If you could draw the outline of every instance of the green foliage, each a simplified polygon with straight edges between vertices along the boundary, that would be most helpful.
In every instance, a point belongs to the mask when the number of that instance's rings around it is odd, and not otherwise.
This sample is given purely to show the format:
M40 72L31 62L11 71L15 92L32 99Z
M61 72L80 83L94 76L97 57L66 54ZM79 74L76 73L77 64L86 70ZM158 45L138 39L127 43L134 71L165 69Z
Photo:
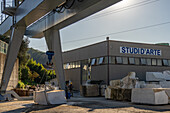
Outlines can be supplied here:
M32 59L37 61L35 62L42 64L46 64L46 62L48 59L46 54L45 53L38 50L32 49L34 48L29 48L27 53L30 55L30 59L34 58Z
M35 84L40 84L41 81L41 85L42 84L46 83L44 82L50 80L56 77L55 72L56 71L50 70L46 70L42 64L38 63L32 59L30 59L27 63L27 65L23 67L22 66L21 73L22 73L21 80L26 84L32 85Z
M24 89L25 88L25 84L20 80L19 79L18 86L18 87Z

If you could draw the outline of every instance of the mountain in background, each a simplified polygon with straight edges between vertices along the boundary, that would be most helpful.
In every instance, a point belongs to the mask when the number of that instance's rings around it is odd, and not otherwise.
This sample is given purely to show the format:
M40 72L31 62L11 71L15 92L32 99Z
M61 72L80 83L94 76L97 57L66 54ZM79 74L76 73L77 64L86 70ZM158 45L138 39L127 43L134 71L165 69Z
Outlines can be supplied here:
M29 55L30 53L30 59L33 58L33 60L36 60L36 62L44 65L44 63L45 65L48 60L48 58L46 54L44 54L46 53L38 50L32 49L34 48L29 48L27 52Z

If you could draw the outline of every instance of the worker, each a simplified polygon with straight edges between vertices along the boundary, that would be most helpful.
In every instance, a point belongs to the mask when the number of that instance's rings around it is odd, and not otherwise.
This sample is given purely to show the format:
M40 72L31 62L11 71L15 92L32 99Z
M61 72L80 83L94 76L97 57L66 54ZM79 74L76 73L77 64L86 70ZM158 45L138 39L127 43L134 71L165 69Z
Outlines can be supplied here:
M68 85L69 87L69 81L66 81L65 84L66 84L65 89L65 93L66 99L69 99L70 98L69 94L69 90Z
M69 81L69 90L72 97L73 97L73 86L71 81Z

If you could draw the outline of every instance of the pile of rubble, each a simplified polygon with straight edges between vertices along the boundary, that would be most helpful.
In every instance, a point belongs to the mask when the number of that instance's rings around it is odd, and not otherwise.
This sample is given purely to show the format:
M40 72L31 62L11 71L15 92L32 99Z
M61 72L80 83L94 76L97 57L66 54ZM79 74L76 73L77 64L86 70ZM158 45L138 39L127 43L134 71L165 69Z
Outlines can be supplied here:
M137 77L136 76L135 72L130 72L127 76L122 79L118 80L114 80L110 81L110 86L107 87L105 91L105 97L106 99L121 100L125 100L130 101L134 103L151 104L157 105L162 104L166 104L170 103L170 80L170 71L165 71L163 72L147 72L146 75L146 82L144 81L139 81Z

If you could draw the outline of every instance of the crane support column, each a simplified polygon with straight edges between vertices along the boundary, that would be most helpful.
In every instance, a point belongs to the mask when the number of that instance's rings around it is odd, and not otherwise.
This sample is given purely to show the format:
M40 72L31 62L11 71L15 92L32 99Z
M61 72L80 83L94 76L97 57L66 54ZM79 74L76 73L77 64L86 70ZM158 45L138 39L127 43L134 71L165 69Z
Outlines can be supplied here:
M59 82L59 87L64 90L65 90L65 78L64 74L63 65L62 53L61 46L60 35L59 30L55 29L56 30L52 29L50 29L46 31L45 30L44 34L46 41L49 51L54 51L54 57L53 61L55 70L57 76L58 84Z
M11 75L14 65L15 62L20 48L23 38L26 28L25 26L23 27L24 26L20 27L22 26L18 26L16 27L12 27L11 31L10 42L9 40L8 50L7 52L6 59L3 71L1 82L0 93L2 93L0 94L5 93L6 90L8 85L9 80L11 76Z

